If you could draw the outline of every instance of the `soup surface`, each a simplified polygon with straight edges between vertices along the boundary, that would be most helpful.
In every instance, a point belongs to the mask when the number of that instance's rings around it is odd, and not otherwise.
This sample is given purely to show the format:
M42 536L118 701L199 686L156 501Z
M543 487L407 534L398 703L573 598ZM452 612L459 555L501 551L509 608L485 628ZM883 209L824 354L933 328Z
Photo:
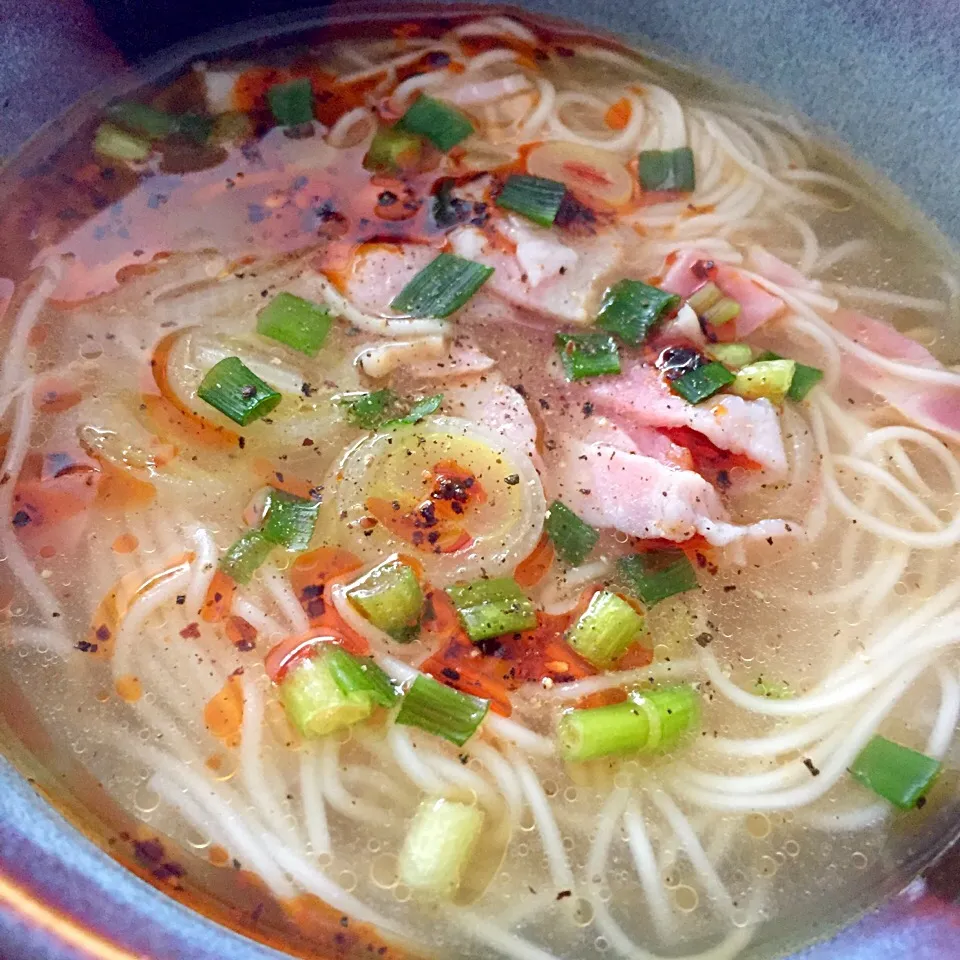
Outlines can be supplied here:
M191 61L100 111L47 159L8 170L0 214L5 347L0 368L3 660L34 714L7 717L14 727L35 723L94 777L94 792L134 819L139 862L172 892L237 874L257 903L249 929L285 916L321 954L549 958L772 955L846 918L907 879L948 839L957 783L960 494L960 280L946 241L789 114L681 67L588 35L494 17L315 28ZM189 852L169 863L163 842Z

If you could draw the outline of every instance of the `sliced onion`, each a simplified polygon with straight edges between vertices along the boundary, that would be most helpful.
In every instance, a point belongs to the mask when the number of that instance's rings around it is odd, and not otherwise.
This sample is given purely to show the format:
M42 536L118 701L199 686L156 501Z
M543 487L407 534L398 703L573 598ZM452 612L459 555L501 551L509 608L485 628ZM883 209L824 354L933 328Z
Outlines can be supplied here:
M326 484L336 489L342 543L367 561L395 552L412 554L423 564L428 576L444 581L510 572L535 546L541 534L546 505L540 479L529 457L494 432L472 421L450 417L438 417L415 426L404 427L364 439L349 449L341 460L334 479ZM366 504L369 497L402 502L406 511L423 496L423 474L443 460L452 460L474 473L487 495L487 500L465 512L462 526L473 538L473 543L454 553L440 554L419 550L395 536L380 523L370 529Z
M530 174L560 181L586 202L597 201L608 206L618 207L627 203L633 194L633 178L621 159L605 150L581 144L564 141L550 141L535 148L528 154L527 169Z

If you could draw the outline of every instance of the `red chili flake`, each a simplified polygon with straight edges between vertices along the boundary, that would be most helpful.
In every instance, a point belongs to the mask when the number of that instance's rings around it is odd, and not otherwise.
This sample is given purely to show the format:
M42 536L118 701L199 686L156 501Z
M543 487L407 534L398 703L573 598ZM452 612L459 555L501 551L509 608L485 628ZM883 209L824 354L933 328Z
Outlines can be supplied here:
M185 639L196 639L200 637L200 630L197 622L190 622L184 629L180 631L180 636Z

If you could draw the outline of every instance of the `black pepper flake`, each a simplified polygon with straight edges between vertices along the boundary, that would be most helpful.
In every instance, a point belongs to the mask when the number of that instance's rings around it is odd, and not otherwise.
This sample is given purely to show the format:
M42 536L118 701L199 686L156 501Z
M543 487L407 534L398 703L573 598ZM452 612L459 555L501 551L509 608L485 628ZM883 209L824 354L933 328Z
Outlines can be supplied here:
M311 397L317 391L312 385L305 381L301 385L301 393L306 397Z
M927 798L924 796L919 796L915 804L915 809L921 809L925 806L927 802Z
M556 896L556 900L559 901L568 898L572 896L572 891L568 889L559 892Z
M452 681L456 681L460 679L460 673L455 669L451 667L444 667L441 671L443 676Z
M727 593L732 592L736 590L736 585L729 584L723 586L723 591Z
M247 384L243 386L240 391L241 395L244 399L253 399L257 394L257 390L256 386Z
M20 510L12 516L12 522L15 527L21 528L30 523L32 519L26 511Z
M727 470L718 470L716 477L716 485L723 491L730 489L731 483L729 473Z
M504 482L508 485L513 486L518 485L520 481L519 474L512 474L504 478Z
M238 436L238 445L240 449L244 449L246 441L245 442L245 437L241 435L242 436Z
M820 771L813 762L810 758L804 758L803 761L804 766L808 769L812 776L816 777L820 775Z
M705 648L713 642L714 636L707 632L701 632L695 639L696 643L703 648Z
M589 417L593 414L594 410L594 404L588 401L583 404L582 409L583 414L585 418Z
M176 601L177 605L184 605L186 600L186 594L181 594L176 596Z
M76 649L82 652L89 653L96 653L98 650L98 645L81 639L75 646Z

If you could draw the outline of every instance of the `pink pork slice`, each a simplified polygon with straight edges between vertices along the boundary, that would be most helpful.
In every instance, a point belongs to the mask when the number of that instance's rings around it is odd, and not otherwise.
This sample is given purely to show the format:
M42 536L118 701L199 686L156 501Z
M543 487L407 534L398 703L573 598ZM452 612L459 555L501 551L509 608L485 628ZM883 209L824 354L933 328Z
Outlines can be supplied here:
M725 295L740 303L741 311L734 322L738 340L746 337L779 314L785 306L782 300L765 290L735 267L712 260L715 264L715 284ZM668 269L659 287L687 298L706 281L696 274L692 268L700 261L710 261L710 256L698 251L681 252Z

